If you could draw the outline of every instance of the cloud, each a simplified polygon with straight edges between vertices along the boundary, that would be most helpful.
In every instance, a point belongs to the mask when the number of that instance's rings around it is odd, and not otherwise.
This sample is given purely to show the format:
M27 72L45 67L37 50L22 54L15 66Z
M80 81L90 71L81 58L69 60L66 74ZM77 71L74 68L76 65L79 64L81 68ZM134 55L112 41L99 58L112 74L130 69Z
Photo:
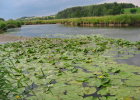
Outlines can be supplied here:
M102 2L113 2L126 3L132 3L138 6L140 6L140 0L105 0Z
M59 11L69 7L84 5L93 4L103 1L101 0L0 0L0 13L1 11L0 17L6 18L7 19L12 18L16 18L24 16L40 16L44 15L43 16L52 14L56 14Z
M114 1L121 2L132 2L132 3L140 5L140 1L138 0L0 0L0 13L1 11L0 17L8 19L11 18L16 18L26 16L45 16L53 14L55 14L59 11L63 10L63 9L75 6L89 5L94 4L108 2L116 2Z

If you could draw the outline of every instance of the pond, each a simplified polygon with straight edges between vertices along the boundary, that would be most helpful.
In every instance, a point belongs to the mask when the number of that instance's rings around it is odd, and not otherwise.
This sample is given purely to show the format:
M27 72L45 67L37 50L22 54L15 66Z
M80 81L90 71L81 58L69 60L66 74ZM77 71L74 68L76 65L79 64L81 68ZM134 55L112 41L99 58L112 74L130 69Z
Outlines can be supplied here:
M17 95L20 99L26 99L35 100L36 98L40 100L46 100L47 97L51 100L85 100L90 100L94 99L99 100L139 100L140 88L140 67L136 67L140 65L139 61L140 57L139 45L132 44L132 43L124 40L120 40L110 39L98 36L90 37L79 38L73 39L59 39L72 35L63 33L65 32L55 33L51 33L52 29L47 29L45 25L42 25L32 26L24 26L20 29L13 29L7 30L14 36L39 37L51 37L49 38L38 38L32 39L27 42L22 42L12 43L1 45L0 57L1 57L2 72L10 68L9 73L7 79L10 79L12 84L11 87L14 87L14 91L19 91ZM48 25L48 27L58 27L69 28L64 30L66 32L71 29L72 32L75 29L80 30L76 32L78 32L85 35L81 27L66 27L59 25ZM89 30L99 30L96 28L89 28ZM72 36L75 36L79 33L73 32ZM115 60L119 63L127 63L125 64L118 64L113 60ZM119 28L109 28L108 29L116 30ZM44 30L48 30L43 33L43 28L44 26ZM102 30L102 35L106 36ZM34 30L30 28L30 27L34 27ZM103 28L103 30L107 30L107 28ZM7 96L11 98L11 94ZM15 95L13 95L14 100L15 99ZM25 33L22 32L23 28ZM112 36L108 34L108 37ZM136 66L130 66L132 65L138 65ZM117 36L113 38L118 38ZM40 26L40 28L36 26ZM85 29L88 30L88 28ZM98 29L101 30L101 28ZM90 32L87 33L90 34Z
M25 25L20 28L9 29L6 33L7 34L13 35L16 36L34 37L41 37L58 38L75 37L79 35L95 35L99 34L104 36L107 37L116 38L120 38L132 41L139 41L140 39L140 28L138 27L126 27L121 28L105 27L74 27L66 26L59 24L47 24L43 25ZM134 55L136 56L126 59L122 60L117 60L117 62L122 63L124 63L132 65L140 66L140 61L139 63L140 55Z
M117 28L109 27L74 27L66 26L59 24L47 24L43 25L26 25L20 28L10 29L5 33L14 35L18 36L35 37L41 37L58 38L63 38L73 36L75 37L77 35L94 35L98 34L108 37L116 38L120 38L129 40L134 41L139 41L140 39L140 28L138 27Z

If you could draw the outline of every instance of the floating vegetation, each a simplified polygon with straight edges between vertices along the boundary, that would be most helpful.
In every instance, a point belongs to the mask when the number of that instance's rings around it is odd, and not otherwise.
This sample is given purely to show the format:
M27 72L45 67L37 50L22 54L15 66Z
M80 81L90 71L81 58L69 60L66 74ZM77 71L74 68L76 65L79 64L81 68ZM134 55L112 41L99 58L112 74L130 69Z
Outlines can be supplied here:
M126 57L128 53L131 55L139 52L139 42L130 42L125 40L119 39L115 39L105 38L96 36L87 37L83 37L71 39L59 39L55 38L51 39L45 38L37 38L24 42L9 43L0 45L0 94L0 99L5 100L77 100L136 100L140 100L140 67L136 66L132 66L124 64L117 64L114 60L114 56L120 53L124 54L121 58Z

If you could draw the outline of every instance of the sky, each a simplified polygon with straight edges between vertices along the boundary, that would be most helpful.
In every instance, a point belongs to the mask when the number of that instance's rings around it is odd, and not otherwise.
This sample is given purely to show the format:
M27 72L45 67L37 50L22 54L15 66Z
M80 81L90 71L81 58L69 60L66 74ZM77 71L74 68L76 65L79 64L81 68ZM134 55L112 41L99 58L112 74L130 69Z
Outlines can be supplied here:
M27 16L27 17L32 16L46 16L53 15L62 10L66 8L77 6L89 5L94 4L98 4L108 2L122 2L133 3L140 6L140 0L0 0L0 18L9 19L14 19Z

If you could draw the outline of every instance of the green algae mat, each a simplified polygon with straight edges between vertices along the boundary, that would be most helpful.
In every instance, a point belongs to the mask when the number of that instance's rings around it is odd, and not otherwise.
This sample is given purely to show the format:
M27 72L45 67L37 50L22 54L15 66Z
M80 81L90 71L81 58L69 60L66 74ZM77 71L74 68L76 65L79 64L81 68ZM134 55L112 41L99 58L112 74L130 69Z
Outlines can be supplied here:
M9 43L0 45L0 100L140 100L140 66L133 66L125 64L118 64L114 59L122 59L130 57L135 54L139 53L140 47L140 42L132 42L120 39L115 39L105 38L98 36L92 36L90 37L84 37L72 39L60 39L52 38L54 39L42 38L37 38L24 42ZM115 56L119 54L121 57Z

